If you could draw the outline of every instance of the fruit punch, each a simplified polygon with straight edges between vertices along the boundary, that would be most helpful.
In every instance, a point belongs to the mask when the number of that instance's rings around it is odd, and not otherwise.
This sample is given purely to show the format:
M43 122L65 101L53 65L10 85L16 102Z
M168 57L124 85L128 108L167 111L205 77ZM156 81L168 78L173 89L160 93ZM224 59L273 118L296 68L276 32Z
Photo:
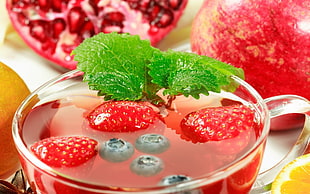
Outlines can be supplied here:
M74 180L78 180L85 184L105 186L109 190L148 190L152 188L170 185L196 179L213 174L240 160L255 143L261 132L260 125L252 107L239 99L229 99L221 94L215 94L208 96L203 96L198 100L181 96L176 97L170 107L159 107L147 102L107 101L86 91L79 94L69 95L65 97L45 102L35 107L25 116L22 128L20 132L24 142L32 154L59 173ZM27 168L32 171L30 179L43 193L54 190L59 194L58 190L66 187L61 186L60 181L52 181L39 171ZM253 172L249 174L250 179L245 181L253 181L251 176L256 176L261 156L259 152L253 166ZM208 192L210 188L206 187L193 190L199 193ZM211 189L221 190L223 180ZM205 120L206 115L211 115ZM228 130L237 128L238 130Z

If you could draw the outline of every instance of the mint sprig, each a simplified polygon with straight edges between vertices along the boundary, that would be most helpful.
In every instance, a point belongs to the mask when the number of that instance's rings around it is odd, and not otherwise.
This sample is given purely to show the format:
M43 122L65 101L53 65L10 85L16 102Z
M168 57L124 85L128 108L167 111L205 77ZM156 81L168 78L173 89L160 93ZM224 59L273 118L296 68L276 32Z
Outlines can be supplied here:
M78 62L77 69L84 72L84 81L88 82L89 88L98 91L98 95L104 96L106 100L112 99L119 100L139 100L146 99L155 101L160 98L155 94L164 87L164 95L176 96L177 95L193 96L195 98L199 98L199 94L203 94L208 95L210 91L219 92L223 88L230 90L237 88L231 83L230 76L235 75L243 78L243 70L206 56L202 56L192 53L169 50L165 52L151 46L149 40L142 40L136 35L110 33L108 34L100 33L85 40L72 52L74 59Z
M113 33L107 34L101 33L91 38L85 39L85 41L73 50L74 60L78 61L77 69L84 72L84 81L88 82L90 89L94 90L98 90L98 95L105 96L106 100L112 99L121 100L138 100L144 98L147 93L153 93L158 89L150 81L151 79L148 74L146 65L152 57L154 52L161 52L157 49L150 46L150 42L146 40L142 40L137 36L132 36L128 34L121 34Z
M182 94L185 96L191 95L195 98L199 98L199 94L209 95L209 91L220 92L223 86L229 86L230 91L236 88L230 84L231 80L228 78L232 75L243 77L243 71L240 69L206 56L201 56L193 53L181 52L170 50L166 52L156 53L155 52L149 66L150 70L149 73L153 79L152 82L158 84L161 88L165 88L164 95L170 95L172 96Z

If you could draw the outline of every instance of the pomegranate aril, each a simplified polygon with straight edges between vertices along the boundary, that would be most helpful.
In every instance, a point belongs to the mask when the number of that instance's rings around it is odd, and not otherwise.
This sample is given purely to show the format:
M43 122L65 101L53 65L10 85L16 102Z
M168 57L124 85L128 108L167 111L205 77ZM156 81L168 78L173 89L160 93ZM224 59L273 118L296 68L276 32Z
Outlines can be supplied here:
M28 17L26 17L24 13L18 13L17 18L18 22L22 25L25 26L29 24L29 20Z
M51 6L53 11L56 12L60 13L62 10L62 6L63 0L53 0L52 3L52 5Z
M124 19L125 21L125 17L122 13L118 12L109 12L111 13L107 13L104 17L104 19L101 24L101 31L105 32L103 33L117 32L121 33L122 32L123 24Z
M48 22L41 20L34 20L36 21L31 21L29 25L30 26L29 31L30 29L30 35L41 42L45 42L47 40L48 36L48 32L50 32L49 26Z
M56 46L56 41L50 39L46 39L48 40L42 43L42 50L44 50L49 54L53 54L55 52Z
M94 25L93 24L90 20L89 20L85 22L81 31L82 38L84 39L92 36L95 35Z
M146 12L152 10L155 4L156 3L152 0L144 0L140 1L140 6L136 8L139 9L143 12L144 11Z
M162 8L158 5L155 5L152 9L150 13L146 14L149 15L150 15L151 25L154 21L158 16L161 11Z
M127 1L128 4L131 9L138 9L136 8L140 5L139 4L138 2Z
M167 9L179 10L177 9L179 9L181 5L183 0L162 0L158 2L161 6Z
M38 0L37 3L37 4L42 11L47 11L45 12L49 11L50 7L51 9L51 1L49 0Z
M73 7L69 12L67 18L68 20L69 30L71 33L75 33L79 32L82 28L84 24L85 20L86 16L87 17L85 13L84 12L81 7Z
M120 24L125 20L125 16L122 13L118 12L109 12L111 13L107 13L104 17L104 19L111 21L112 24Z
M150 35L155 34L157 34L159 30L160 29L156 26L153 25L149 27L151 28L148 30L148 32Z
M12 0L12 5L15 5L19 2L21 1L17 0Z
M170 2L167 0L161 0L157 2L159 3L158 4L163 7L166 8L171 8L169 6Z
M13 0L12 2L12 6L15 8L22 8L26 7L28 3L25 2L20 0Z
M52 28L53 36L51 36L55 39L58 39L60 34L65 30L66 26L66 25L65 21L61 18L59 18L55 19L52 23Z
M184 0L169 0L169 4L172 9L174 10L178 10L182 4L182 1Z
M155 25L160 28L163 28L168 26L172 23L173 19L173 13L169 10L163 10L159 15L157 19L155 21Z

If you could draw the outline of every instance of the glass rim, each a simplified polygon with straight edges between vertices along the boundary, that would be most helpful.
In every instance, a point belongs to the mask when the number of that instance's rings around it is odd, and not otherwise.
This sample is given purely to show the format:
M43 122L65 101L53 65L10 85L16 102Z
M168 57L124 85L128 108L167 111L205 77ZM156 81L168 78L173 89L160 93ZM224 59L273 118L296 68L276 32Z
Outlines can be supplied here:
M22 155L37 168L49 175L55 177L61 177L61 182L66 182L71 185L78 185L79 188L84 188L95 192L114 193L163 193L167 193L177 187L177 189L184 188L197 189L201 186L218 181L230 175L235 171L243 167L243 160L250 156L265 140L268 136L270 125L270 118L269 111L266 104L263 99L255 89L250 84L235 75L230 77L239 84L245 87L256 100L257 106L261 107L264 113L264 120L265 120L261 135L256 141L254 145L244 154L228 165L210 173L204 174L197 178L184 182L172 185L147 187L140 188L132 187L124 187L125 189L129 188L129 191L110 190L108 189L116 186L102 185L98 185L69 176L63 174L44 163L34 156L27 147L20 136L19 129L19 119L22 114L22 111L28 106L28 102L41 91L62 81L81 76L83 72L76 70L72 70L62 74L48 81L33 91L25 98L16 111L12 123L12 132L15 145L20 155Z

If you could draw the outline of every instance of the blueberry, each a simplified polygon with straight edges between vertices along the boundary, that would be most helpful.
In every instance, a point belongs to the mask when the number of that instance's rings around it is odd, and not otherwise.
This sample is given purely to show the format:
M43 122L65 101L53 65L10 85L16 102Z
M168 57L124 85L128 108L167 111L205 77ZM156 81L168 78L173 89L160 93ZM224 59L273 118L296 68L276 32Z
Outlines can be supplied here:
M184 175L171 175L166 177L165 177L161 180L160 185L165 186L167 186L184 182L192 180L193 179L189 177ZM177 194L202 194L203 192L201 190L197 189L194 190L190 189L191 190L186 189L183 191L178 191Z
M144 176L147 177L155 175L162 171L163 167L164 167L163 163L161 159L155 156L148 155L144 155L140 156L131 162L130 169L135 173L138 175Z
M180 183L182 182L191 180L191 178L187 176L183 175L169 175L171 176L167 176L162 179L160 183L160 185L170 185Z
M128 142L124 140L117 138L113 138L101 144L99 151L99 155L104 159L111 162L120 162L125 161L130 158L133 154L134 152L134 148L131 143Z
M136 148L142 152L152 154L157 154L161 153L165 151L169 148L170 144L168 139L164 136L159 134L144 134L137 139L135 144Z

